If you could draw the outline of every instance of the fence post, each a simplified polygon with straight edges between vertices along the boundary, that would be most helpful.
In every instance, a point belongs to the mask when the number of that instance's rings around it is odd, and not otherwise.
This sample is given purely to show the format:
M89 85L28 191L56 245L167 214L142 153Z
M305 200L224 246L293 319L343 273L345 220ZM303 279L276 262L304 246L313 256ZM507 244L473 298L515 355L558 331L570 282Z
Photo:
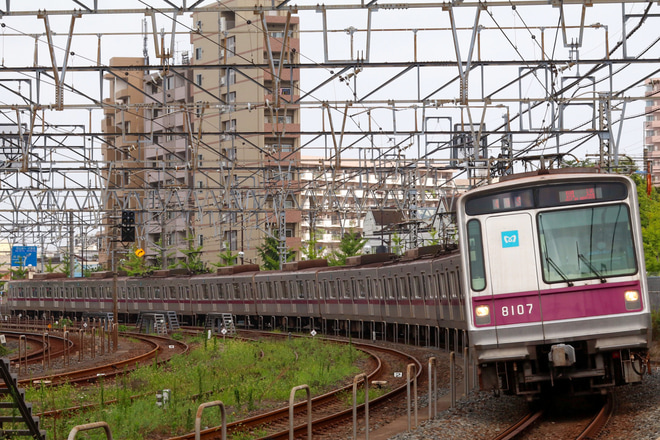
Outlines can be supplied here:
M105 430L106 438L109 440L113 440L112 434L109 426L106 422L100 421L102 422L95 422L83 425L80 425L73 427L68 436L68 440L74 440L78 432L82 431L86 431L98 428L102 428Z
M358 439L357 438L357 390L358 382L362 380L364 381L365 395L365 440L369 440L369 406L368 383L368 378L365 373L360 373L354 377L353 386L353 436L354 440Z
M311 394L309 386L304 384L295 387L290 391L289 408L289 439L294 440L294 400L296 391L304 389L306 391L307 405L307 411L308 439L312 440L312 409Z
M221 439L226 440L227 433L226 418L226 414L224 405L222 401L214 401L210 402L203 403L198 407L196 415L195 426L195 440L200 440L201 436L201 420L202 414L205 408L216 406L220 406L222 420L221 431Z
M437 378L437 360L434 356L428 359L428 380L429 384L428 393L429 404L428 402L429 414L429 419L435 418L437 415L437 393L438 389Z
M418 413L417 392L416 365L411 363L407 365L407 399L408 431L411 431L411 397L410 384L412 379L413 384L414 402L415 428L417 426L418 420ZM415 370L415 374L411 374L412 370Z

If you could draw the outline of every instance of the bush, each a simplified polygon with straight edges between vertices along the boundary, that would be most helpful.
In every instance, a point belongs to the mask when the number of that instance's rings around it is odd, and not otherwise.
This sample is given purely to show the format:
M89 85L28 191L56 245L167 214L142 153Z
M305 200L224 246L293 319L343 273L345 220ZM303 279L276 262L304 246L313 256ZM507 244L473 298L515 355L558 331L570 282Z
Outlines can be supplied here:
M652 311L651 317L652 321L653 335L653 340L660 341L660 309L655 309L657 310Z

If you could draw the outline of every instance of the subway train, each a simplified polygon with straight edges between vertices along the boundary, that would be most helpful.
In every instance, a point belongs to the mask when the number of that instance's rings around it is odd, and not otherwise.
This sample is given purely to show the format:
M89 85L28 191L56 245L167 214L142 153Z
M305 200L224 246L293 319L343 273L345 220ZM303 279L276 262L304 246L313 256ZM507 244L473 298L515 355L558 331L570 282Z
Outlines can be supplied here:
M158 271L149 277L130 277L98 272L95 278L54 279L48 274L39 274L38 279L10 281L8 288L8 304L12 314L54 317L116 312L122 322L135 322L140 314L165 312L188 324L210 323L215 329L216 318L227 313L238 326L306 332L315 330L328 334L389 340L455 350L469 346L482 389L534 398L549 390L572 394L603 393L615 386L640 382L648 365L648 350L651 339L651 316L635 183L627 177L613 174L546 170L507 178L460 195L456 210L458 229L457 244L451 247L431 246L409 251L406 255L374 254L351 257L345 266L330 268L325 260L290 262L278 271L260 271L257 265L241 265L218 269L217 273L191 276L173 270Z

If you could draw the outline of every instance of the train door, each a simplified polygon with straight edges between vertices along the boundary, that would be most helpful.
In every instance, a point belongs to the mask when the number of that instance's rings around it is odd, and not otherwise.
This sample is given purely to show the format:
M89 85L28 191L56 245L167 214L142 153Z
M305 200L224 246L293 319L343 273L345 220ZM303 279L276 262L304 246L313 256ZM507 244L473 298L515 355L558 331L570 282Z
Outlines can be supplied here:
M498 344L505 344L525 340L543 340L541 320L539 285L537 266L538 257L536 240L534 239L533 218L529 213L515 213L509 215L487 217L485 240L489 274L487 286L493 298L494 313Z

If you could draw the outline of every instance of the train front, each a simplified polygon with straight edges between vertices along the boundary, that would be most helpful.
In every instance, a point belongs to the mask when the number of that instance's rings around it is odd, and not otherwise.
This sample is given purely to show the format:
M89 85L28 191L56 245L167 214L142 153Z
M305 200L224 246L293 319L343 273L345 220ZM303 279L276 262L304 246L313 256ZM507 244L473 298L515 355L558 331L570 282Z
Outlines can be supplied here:
M647 366L651 326L642 241L635 183L623 175L595 174L548 174L511 180L470 191L461 198L458 210L459 229L470 343L478 364L481 388L534 397L544 390L552 389L574 394L602 392L614 386L640 381Z

